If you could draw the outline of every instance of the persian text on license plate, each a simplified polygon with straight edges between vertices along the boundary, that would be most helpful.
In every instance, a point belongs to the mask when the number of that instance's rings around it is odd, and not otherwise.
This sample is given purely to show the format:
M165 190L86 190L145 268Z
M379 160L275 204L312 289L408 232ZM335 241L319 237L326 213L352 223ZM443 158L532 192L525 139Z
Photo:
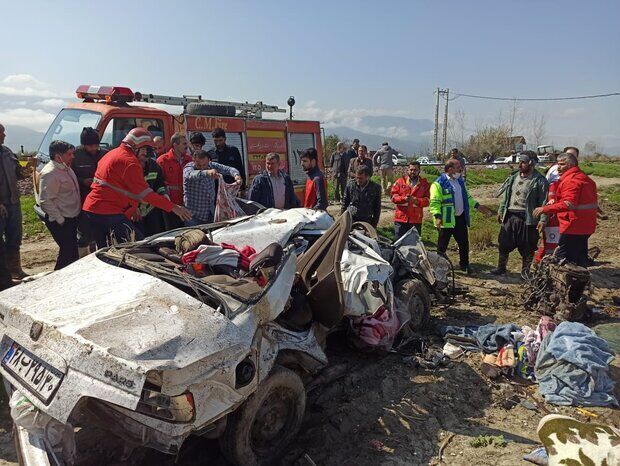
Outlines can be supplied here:
M23 383L33 393L45 403L47 404L55 393L63 377L63 373L37 357L16 343L14 341L2 359L2 366L10 373Z

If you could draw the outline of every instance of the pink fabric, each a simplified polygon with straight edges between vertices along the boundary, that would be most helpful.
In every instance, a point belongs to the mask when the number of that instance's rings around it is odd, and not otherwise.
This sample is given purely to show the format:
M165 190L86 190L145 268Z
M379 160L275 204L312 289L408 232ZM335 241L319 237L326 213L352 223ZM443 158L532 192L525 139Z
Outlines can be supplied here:
M547 316L542 316L538 324L536 331L538 335L537 340L538 343L541 343L545 336L553 332L558 325L553 321L551 317Z
M545 336L553 332L558 325L548 316L542 316L538 323L536 331L527 326L522 327L522 331L524 334L524 344L527 352L528 360L528 365L533 366L535 365L540 346Z
M225 249L231 249L239 253L241 257L240 260L240 267L244 270L249 270L250 263L253 258L256 254L255 249L249 246L245 246L240 249L233 245L225 243L220 243L221 247Z
M352 325L354 333L357 339L356 345L361 348L389 350L392 346L397 333L400 327L399 320L395 312L390 312L385 306L381 306L373 315L360 317L352 319Z
M246 215L239 206L235 198L239 191L240 185L236 183L229 184L225 183L221 174L219 175L218 190L216 198L216 204L214 216L214 222L220 222Z

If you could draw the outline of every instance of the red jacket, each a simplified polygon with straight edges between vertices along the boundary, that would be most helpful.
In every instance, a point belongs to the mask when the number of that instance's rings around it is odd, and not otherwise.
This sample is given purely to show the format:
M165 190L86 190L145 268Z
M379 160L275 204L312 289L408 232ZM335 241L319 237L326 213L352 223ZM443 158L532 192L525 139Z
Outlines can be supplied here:
M418 183L413 186L409 185L409 177L406 175L396 180L391 189L391 200L395 205L394 221L401 223L409 223L418 224L422 223L423 217L423 207L429 206L430 190L430 186L428 182L425 178L420 177ZM406 200L407 196L411 196L417 200L417 206L411 201Z
M544 214L556 214L559 222L561 234L590 235L595 232L597 219L597 191L595 182L586 175L577 167L572 167L561 175L555 193L555 202L546 205L543 209Z
M154 192L145 181L143 169L138 159L130 149L122 144L117 148L112 150L103 156L98 164L90 192L84 201L83 210L97 214L124 214L130 219L140 202L148 203L168 212L174 208L174 204L164 197Z
M186 164L193 161L189 154L184 154L180 164L178 158L174 153L172 148L169 151L158 157L156 161L162 169L165 183L170 199L174 204L183 205L183 169Z

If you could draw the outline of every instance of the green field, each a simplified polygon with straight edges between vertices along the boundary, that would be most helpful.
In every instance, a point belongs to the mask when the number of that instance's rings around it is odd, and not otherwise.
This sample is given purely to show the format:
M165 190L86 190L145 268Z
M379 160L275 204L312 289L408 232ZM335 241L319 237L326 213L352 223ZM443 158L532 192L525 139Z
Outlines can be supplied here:
M35 204L35 200L33 195L27 195L25 196L21 196L21 206L23 218L23 230L24 238L28 238L35 237L41 234L50 234L45 226L45 225L34 212L33 207Z

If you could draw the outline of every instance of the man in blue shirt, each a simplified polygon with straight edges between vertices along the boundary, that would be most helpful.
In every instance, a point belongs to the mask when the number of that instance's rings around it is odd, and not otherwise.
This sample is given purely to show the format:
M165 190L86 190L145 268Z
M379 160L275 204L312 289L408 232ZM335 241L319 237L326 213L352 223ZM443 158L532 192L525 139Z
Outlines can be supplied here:
M194 226L203 224L212 223L214 218L216 197L215 182L219 174L226 175L233 177L236 182L242 184L242 179L240 173L237 169L211 161L210 153L200 150L193 153L194 161L189 163L184 167L183 172L184 204L187 209L191 211L193 216L191 220L185 222L186 226Z

